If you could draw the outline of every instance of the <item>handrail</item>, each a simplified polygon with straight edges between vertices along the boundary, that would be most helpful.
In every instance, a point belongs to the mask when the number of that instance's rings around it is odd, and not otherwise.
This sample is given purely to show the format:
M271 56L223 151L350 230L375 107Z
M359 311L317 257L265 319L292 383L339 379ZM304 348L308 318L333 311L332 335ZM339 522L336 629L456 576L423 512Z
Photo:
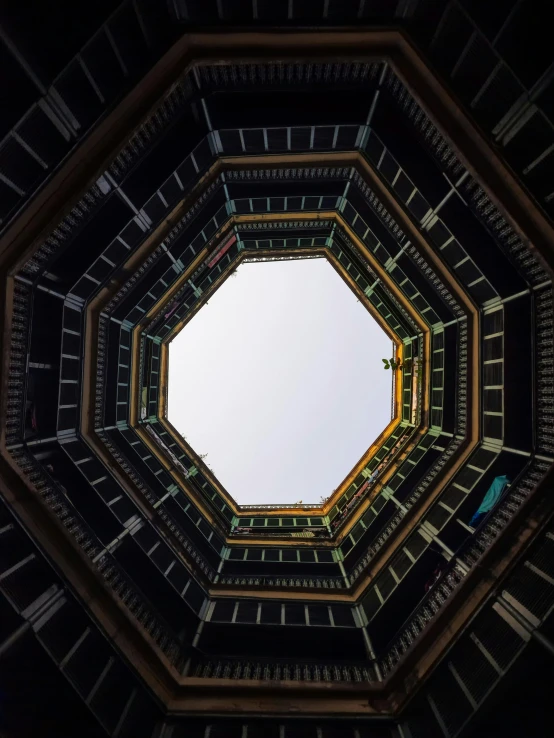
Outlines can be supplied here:
M130 576L103 545L87 522L81 516L67 496L59 488L59 483L53 479L24 447L19 447L12 455L17 464L37 490L44 502L71 535L79 547L110 588L114 596L123 603L136 620L138 624L148 632L163 652L175 666L182 665L184 655L179 640L165 620Z
M200 657L192 667L195 676L203 678L220 678L286 681L332 682L372 682L377 681L374 664L370 661L352 661L338 660L321 664L321 660L309 659L304 659L297 661L290 659L270 658L261 660L257 659L239 659L235 657Z
M440 576L431 586L418 603L413 609L399 629L400 632L413 617L413 613L417 611L423 604L435 587L440 585L443 579L453 567L459 566L456 562L475 539L475 534L483 530L497 508L505 499L508 495L511 487L517 485L522 479L531 462L529 462L516 478L514 482L509 484L496 504L487 514L471 534L466 537L458 547L454 553L454 558L451 560L456 563L450 565L450 568L443 571Z
M469 535L458 548L455 556L441 576L432 586L398 630L385 649L381 665L384 674L396 668L401 658L414 643L471 570L475 567L482 556L492 545L502 530L528 498L549 467L548 463L533 458L520 473L507 492L470 537Z
M298 587L332 589L345 589L345 582L343 576L334 576L310 575L306 576L298 575L276 575L272 576L245 574L239 575L221 575L216 585L229 585L234 586L241 585L287 587Z

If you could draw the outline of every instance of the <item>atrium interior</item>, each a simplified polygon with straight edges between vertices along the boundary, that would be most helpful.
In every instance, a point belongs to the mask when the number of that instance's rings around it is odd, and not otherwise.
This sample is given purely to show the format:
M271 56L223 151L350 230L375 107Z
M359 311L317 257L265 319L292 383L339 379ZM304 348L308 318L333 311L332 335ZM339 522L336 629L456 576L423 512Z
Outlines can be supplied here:
M0 287L0 734L14 738L460 738L551 737L554 718L549 690L554 670L554 57L549 23L532 0L100 0L91 4L8 0L0 11ZM273 296L262 275L272 269L323 270L331 282L296 287L292 272ZM216 313L229 295L246 310L216 340L207 333L232 317ZM290 370L293 343L318 356L307 376ZM238 330L257 305L264 330L248 348ZM259 347L271 344L279 350L269 361L285 383L270 377ZM300 422L317 414L325 437L317 442ZM279 410L295 424L276 440ZM264 410L263 421L248 421L248 403ZM236 372L251 375L241 400ZM288 294L309 300L295 309Z

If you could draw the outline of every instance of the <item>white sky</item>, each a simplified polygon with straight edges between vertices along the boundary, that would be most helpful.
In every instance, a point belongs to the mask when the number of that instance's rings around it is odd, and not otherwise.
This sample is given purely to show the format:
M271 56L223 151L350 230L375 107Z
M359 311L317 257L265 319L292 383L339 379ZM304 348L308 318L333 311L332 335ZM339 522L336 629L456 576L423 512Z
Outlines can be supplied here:
M238 504L316 503L333 491L390 421L391 372L384 370L381 358L390 358L392 343L325 259L242 264L170 344L169 363L168 418L198 454L208 454L204 460Z

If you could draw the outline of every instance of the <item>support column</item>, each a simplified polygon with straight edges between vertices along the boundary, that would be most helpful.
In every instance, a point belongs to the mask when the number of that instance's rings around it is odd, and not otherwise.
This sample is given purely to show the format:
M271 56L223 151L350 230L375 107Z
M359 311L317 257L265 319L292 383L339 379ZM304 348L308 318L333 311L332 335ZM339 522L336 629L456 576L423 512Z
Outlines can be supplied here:
M554 643L541 632L537 629L541 622L531 614L529 611L507 592L503 592L497 599L493 607L501 617L524 637L524 634L528 634L526 640L530 637L535 640L554 657ZM524 632L522 634L519 629L514 626L513 620L519 625Z
M343 562L342 560L338 560L338 564L345 582L347 588L349 585L349 580L344 567Z
M203 631L204 624L205 620L201 620L196 631L192 644L193 648L196 648L198 645L202 631Z
M369 660L373 663L375 671L378 681L383 681L383 677L380 668L379 664L376 658L375 654L366 626L362 626L362 634L364 639L364 643Z
M362 633L365 648L368 659L373 664L378 681L383 681L383 677L375 653L370 637L367 631L367 619L362 607L359 605L353 608L359 622Z
M23 622L20 626L7 637L0 645L0 659L9 651L11 647L17 643L27 632L31 627L29 622Z

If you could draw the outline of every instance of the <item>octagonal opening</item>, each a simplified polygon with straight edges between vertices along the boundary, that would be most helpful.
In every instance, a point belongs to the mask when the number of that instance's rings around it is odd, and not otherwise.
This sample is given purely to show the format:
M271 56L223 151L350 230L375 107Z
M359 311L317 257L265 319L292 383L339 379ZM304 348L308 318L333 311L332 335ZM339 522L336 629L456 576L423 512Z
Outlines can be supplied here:
M392 341L325 258L241 264L169 345L168 392L168 418L239 505L266 504L319 504L335 490L391 420L392 371L384 369L382 359L392 356Z

